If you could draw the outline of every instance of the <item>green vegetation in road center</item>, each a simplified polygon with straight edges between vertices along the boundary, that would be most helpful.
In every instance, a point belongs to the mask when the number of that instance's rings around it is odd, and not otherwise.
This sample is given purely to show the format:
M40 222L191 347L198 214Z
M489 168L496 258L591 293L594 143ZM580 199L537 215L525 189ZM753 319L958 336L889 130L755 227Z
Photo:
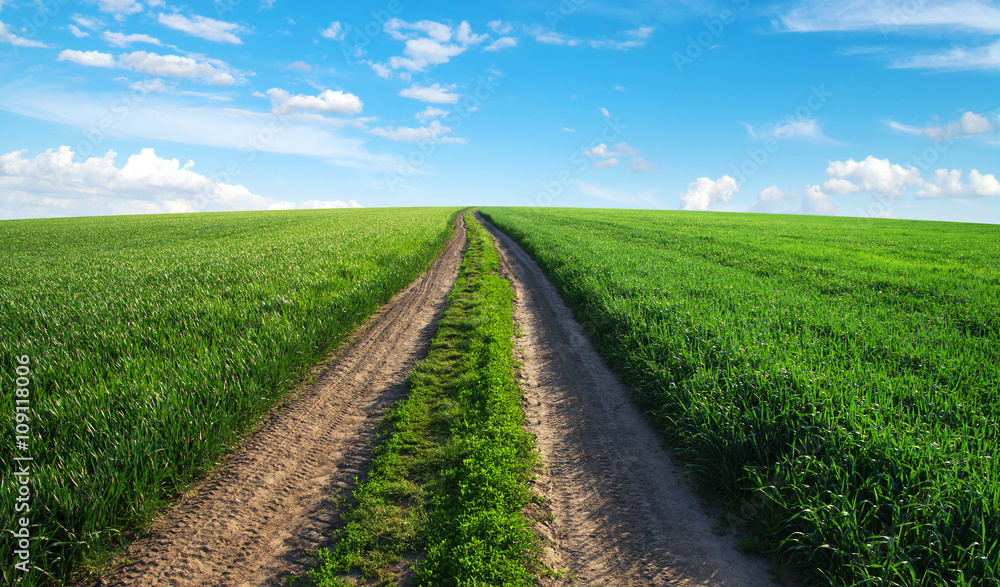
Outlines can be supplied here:
M30 572L13 569L15 540L0 540L0 583L27 585L63 582L79 564L93 565L128 532L147 522L169 496L207 470L285 392L355 327L427 268L454 230L455 208L296 211L105 217L0 222L0 246L7 260L0 281L0 376L4 390L13 389L17 356L31 357L31 451ZM0 445L0 509L3 521L15 520L16 485L12 457L20 455L9 433ZM13 394L4 392L0 407L5 431L13 427Z
M396 583L392 570L405 557L416 564L416 584L439 586L478 585L532 585L531 570L538 568L535 538L521 510L533 499L529 486L537 460L533 439L523 428L522 395L516 380L513 353L513 293L509 282L498 275L499 258L491 237L470 214L466 216L468 248L446 310L442 314L428 356L409 374L411 393L390 412L383 426L370 475L353 491L353 501L335 535L336 545L320 552L320 563L310 576L320 587L349 585L344 576L356 572L387 585Z
M525 248L552 280L611 367L630 385L636 399L654 416L692 472L708 487L722 488L731 501L730 521L757 529L758 545L795 561L835 585L1000 585L1000 227L911 221L647 211L488 208L482 213Z

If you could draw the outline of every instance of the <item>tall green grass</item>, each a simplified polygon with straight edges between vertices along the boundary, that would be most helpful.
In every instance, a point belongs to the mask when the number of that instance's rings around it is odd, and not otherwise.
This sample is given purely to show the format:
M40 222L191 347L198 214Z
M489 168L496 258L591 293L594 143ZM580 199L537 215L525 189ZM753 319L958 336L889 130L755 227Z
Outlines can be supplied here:
M513 292L509 282L497 274L500 261L490 235L468 214L469 246L427 358L410 373L411 392L387 417L370 476L353 491L354 502L345 515L345 525L335 534L336 546L321 552L320 563L310 576L319 587L347 586L346 574L357 572L384 585L397 585L396 564L405 556L416 563L415 585L437 587L471 585L525 586L533 584L531 572L538 569L536 541L522 510L533 498L528 488L537 460L532 437L523 429L522 394L515 377L513 350Z
M791 559L834 585L1000 585L1000 312L1000 226L785 216L596 210L490 208L483 212L537 259L593 339L600 353L630 386L636 399L655 417L695 476L708 486L721 488L731 502L730 520L755 527L774 554Z
M453 231L455 209L338 210L87 218L0 222L0 246L7 260L0 276L0 380L4 391L0 406L4 433L0 451L0 510L5 523L15 517L14 445L12 393L17 355L31 358L31 488L31 573L16 572L8 526L0 543L0 583L28 585L63 582L81 560L92 561L154 515L164 499L206 471L298 378L360 322L425 269Z

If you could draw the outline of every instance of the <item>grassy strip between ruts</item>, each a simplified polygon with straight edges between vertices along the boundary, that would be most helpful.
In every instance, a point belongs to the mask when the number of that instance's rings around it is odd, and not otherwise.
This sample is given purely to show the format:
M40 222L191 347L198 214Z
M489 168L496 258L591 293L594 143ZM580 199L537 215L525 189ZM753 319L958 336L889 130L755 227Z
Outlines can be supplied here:
M319 586L351 585L348 574L395 585L400 560L418 560L415 573L416 585L527 585L532 583L532 572L538 565L536 540L521 509L534 499L529 487L537 460L533 439L522 427L524 421L513 356L513 293L509 282L498 275L499 258L491 238L480 224L467 215L468 247L446 310L441 317L429 354L410 375L411 392L407 399L399 403L385 421L370 476L354 490L354 501L335 537L336 546L320 552L320 562L310 575Z

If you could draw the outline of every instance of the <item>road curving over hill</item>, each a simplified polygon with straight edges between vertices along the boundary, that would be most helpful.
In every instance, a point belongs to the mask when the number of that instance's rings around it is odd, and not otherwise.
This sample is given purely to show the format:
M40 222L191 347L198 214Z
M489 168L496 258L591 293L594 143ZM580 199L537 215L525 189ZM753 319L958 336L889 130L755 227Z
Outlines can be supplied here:
M289 576L306 570L315 562L303 553L325 545L338 512L333 495L351 490L369 459L375 428L385 409L406 395L405 377L415 363L426 355L437 320L456 278L465 243L465 224L460 214L456 232L429 270L366 321L320 370L319 375L274 412L225 459L219 468L185 495L153 525L151 531L131 544L116 567L92 583L100 585L143 586L249 586L284 585Z
M716 520L703 510L694 492L662 444L662 437L652 428L629 397L626 390L599 357L570 311L539 267L513 240L484 220L496 240L504 268L517 296L515 314L524 335L517 341L525 368L524 403L528 429L535 435L545 468L536 481L536 488L545 498L552 520L538 524L546 543L546 563L567 572L562 578L542 580L544 585L602 585L624 587L659 585L694 585L761 586L791 584L776 581L769 561L737 551L735 537L715 534Z

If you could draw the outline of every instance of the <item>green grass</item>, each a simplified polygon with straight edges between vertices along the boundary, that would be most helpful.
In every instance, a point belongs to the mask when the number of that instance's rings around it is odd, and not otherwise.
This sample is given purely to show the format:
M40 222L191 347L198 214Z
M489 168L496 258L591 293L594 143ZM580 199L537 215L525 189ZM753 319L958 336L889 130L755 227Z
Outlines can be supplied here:
M528 488L537 461L533 439L523 430L524 416L520 408L521 392L514 376L513 342L513 294L509 283L498 275L499 260L490 235L468 214L469 244L461 269L428 355L409 376L411 390L407 399L399 403L386 419L369 477L354 490L353 503L344 516L345 525L337 532L335 547L320 552L320 563L310 576L321 587L344 585L351 572L387 584L396 584L392 566L402 560L417 561L416 585L532 585L531 570L537 568L535 538L521 511L533 498Z
M0 246L7 260L0 276L0 378L4 391L0 408L5 433L0 448L0 510L4 523L16 519L12 457L17 455L12 434L15 357L29 355L31 362L31 489L31 573L14 571L13 544L6 525L0 547L0 583L28 585L63 582L81 562L89 566L154 515L165 499L209 469L234 441L354 327L424 270L453 232L455 209L418 209L344 210L86 218L0 222Z
M483 212L536 258L611 366L628 383L637 401L653 415L695 477L709 487L719 488L729 503L728 521L757 531L761 547L810 570L817 577L833 585L1000 585L1000 302L1000 226L787 216L596 210L490 208Z

